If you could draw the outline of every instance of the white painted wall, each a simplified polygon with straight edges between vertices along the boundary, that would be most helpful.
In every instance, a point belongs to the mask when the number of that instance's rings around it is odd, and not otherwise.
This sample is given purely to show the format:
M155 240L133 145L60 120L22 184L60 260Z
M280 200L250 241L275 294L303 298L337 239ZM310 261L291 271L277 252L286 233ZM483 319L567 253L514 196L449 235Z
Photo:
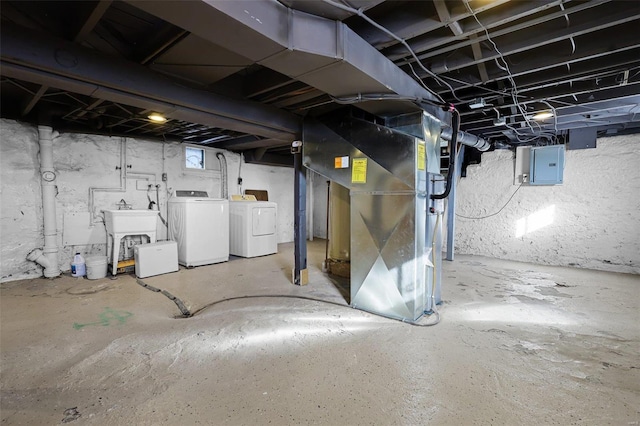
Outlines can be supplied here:
M0 120L0 213L0 282L41 276L41 267L26 260L26 255L33 249L43 246L43 226L38 151L38 135L36 127L10 120ZM60 268L68 272L73 254L78 251L84 254L106 254L104 230L101 224L90 228L88 219L79 217L88 211L89 187L118 188L120 183L120 171L116 169L120 162L120 149L123 138L78 134L62 134L54 143L54 164L57 174L58 194L56 198ZM123 199L137 209L146 209L149 204L146 191L136 189L138 183L160 185L160 203L162 216L166 218L166 204L171 192L178 189L206 190L213 197L220 197L221 175L215 149L207 149L206 160L208 170L202 171L184 169L184 145L126 138L127 172L127 190L123 192L95 192L95 210L114 209L117 202ZM263 189L269 192L270 201L278 203L278 243L293 241L293 169L289 168L242 164L243 189ZM237 181L241 158L236 153L223 152L227 160L229 195L241 193ZM73 246L63 244L64 233L73 231L88 238L89 229L94 230L93 239L96 244ZM166 229L159 223L158 239L166 239ZM76 218L67 222L68 228L64 229L64 216ZM167 172L168 182L161 182L162 172ZM155 202L155 191L150 196Z
M247 164L243 163L241 170L243 181L242 189L264 190L268 191L269 200L278 204L278 243L292 242L294 238L294 173L293 168L283 167L274 167L261 165ZM237 186L237 174L239 162L239 156L231 153L227 155L229 165L228 169L230 189L228 194L240 194L239 190ZM233 156L232 161L229 163L229 155Z
M490 218L475 220L458 217L456 228L456 252L545 264L570 266L628 273L640 273L640 134L598 139L596 149L567 150L563 186L522 186L502 212ZM496 212L503 206L518 187L514 182L514 155L511 151L498 150L483 154L481 164L467 167L467 177L461 179L458 188L457 214L469 217L483 217Z

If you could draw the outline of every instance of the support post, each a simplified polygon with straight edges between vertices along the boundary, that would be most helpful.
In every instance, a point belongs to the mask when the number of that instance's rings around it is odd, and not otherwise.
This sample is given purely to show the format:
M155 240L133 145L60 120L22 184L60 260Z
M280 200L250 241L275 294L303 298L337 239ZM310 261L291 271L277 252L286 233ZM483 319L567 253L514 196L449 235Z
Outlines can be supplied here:
M458 157L455 161L455 167L453 179L451 185L451 190L448 198L447 211L447 243L446 260L450 261L454 261L455 237L455 214L456 208L457 186L458 181L461 175L462 164L464 157L465 146L461 145L458 151Z
M306 171L302 163L302 141L294 141L292 145L291 151L294 157L294 211L294 252L295 260L293 274L293 283L296 285L306 285L308 282L306 234Z

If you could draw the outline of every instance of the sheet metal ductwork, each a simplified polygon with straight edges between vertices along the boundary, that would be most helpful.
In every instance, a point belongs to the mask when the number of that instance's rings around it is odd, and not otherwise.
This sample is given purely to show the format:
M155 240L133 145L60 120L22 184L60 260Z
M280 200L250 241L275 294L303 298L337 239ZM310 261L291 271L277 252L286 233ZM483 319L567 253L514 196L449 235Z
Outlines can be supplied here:
M435 100L434 95L422 86L342 22L325 18L290 8L275 0L263 1L160 1L126 0L131 4L215 44L223 45L227 49L252 61L316 88L330 95L337 97L371 94L385 94L396 95L408 99L403 101L388 99L383 102L372 101L359 103L358 106L374 114L399 113L418 110L411 100Z
M489 150L491 146L489 142L484 139L472 134L462 131L458 131L457 138L457 143L461 143L461 144L475 148L482 152ZM442 129L441 136L443 140L450 141L453 135L453 130L450 126Z
M440 301L440 282L438 273L434 274L431 248L435 247L436 263L441 260L441 222L442 202L430 200L429 194L442 191L443 178L439 173L440 121L425 113L423 117L423 138L383 126L349 117L326 124L315 122L305 123L303 134L303 162L306 167L348 188L351 199L351 303L353 307L396 319L415 321Z

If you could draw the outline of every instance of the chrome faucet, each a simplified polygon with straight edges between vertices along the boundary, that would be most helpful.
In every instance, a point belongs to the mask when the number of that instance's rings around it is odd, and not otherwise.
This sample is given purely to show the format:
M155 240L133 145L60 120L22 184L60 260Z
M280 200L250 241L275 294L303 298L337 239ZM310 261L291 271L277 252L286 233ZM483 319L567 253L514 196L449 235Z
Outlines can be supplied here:
M123 199L121 199L116 205L118 206L118 210L130 210L132 209L132 205L125 203L127 202Z

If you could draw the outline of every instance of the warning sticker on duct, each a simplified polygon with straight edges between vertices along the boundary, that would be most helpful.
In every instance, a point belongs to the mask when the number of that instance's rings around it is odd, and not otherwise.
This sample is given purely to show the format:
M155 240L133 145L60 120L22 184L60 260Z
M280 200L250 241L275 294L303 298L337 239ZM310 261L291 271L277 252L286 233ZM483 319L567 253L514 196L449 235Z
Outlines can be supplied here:
M334 164L334 168L338 169L343 168L348 168L349 166L349 156L343 156L341 157L335 157Z
M352 183L366 183L367 167L367 158L354 158L352 166Z
M426 149L424 144L420 143L418 143L417 148L417 169L420 170L425 170L426 166Z

